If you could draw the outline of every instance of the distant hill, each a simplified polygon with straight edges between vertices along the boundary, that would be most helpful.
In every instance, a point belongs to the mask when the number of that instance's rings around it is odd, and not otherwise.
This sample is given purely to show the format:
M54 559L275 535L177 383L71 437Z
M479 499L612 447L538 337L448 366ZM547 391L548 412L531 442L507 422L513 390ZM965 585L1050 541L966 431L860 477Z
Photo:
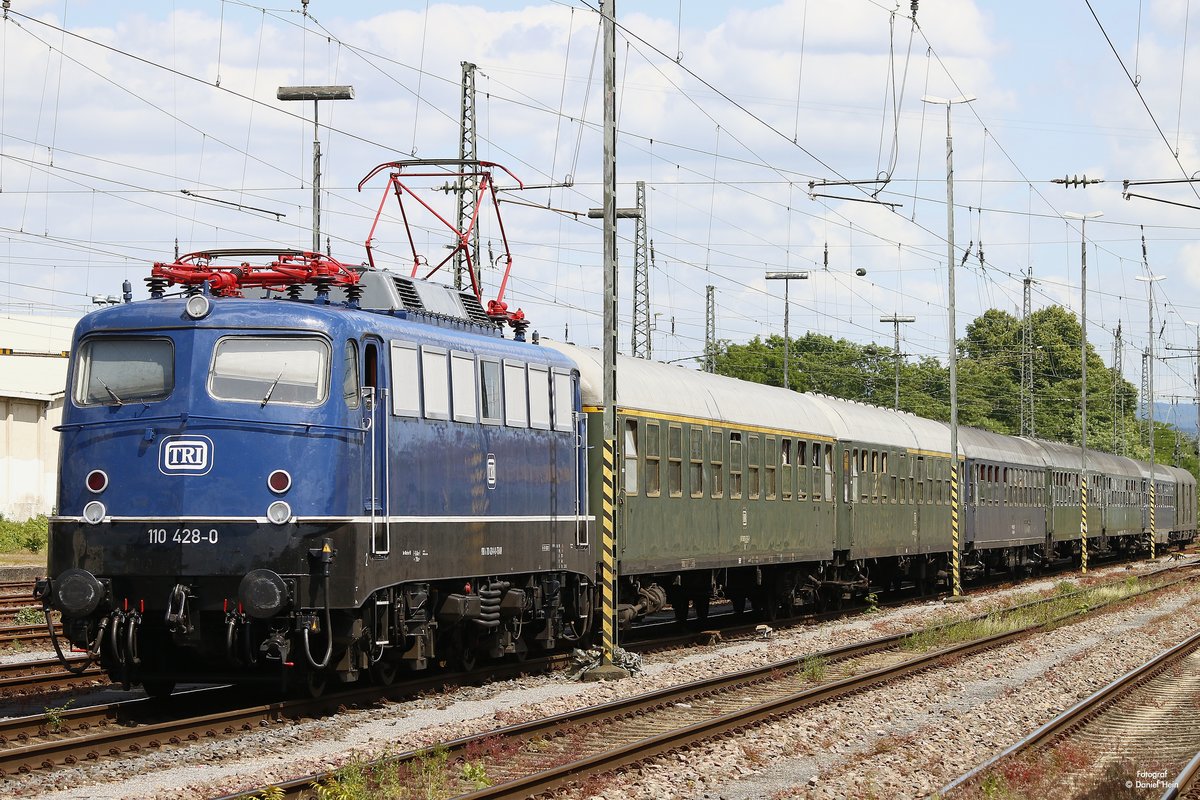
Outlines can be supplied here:
M1196 406L1192 404L1155 403L1155 421L1169 423L1176 427L1183 432L1195 435L1197 430L1196 417ZM1139 411L1139 417L1144 419L1145 415Z

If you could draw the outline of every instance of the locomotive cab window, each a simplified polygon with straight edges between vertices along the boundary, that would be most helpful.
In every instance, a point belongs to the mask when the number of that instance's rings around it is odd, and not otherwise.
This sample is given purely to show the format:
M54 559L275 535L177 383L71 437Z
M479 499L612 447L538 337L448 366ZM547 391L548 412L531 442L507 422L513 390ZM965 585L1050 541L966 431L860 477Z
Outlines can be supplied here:
M343 399L349 409L357 409L360 401L360 386L357 347L353 340L345 341L343 363Z
M328 395L330 348L325 341L312 337L272 337L233 336L220 339L215 346L208 382L209 394L218 399L261 404L282 404L314 406L323 403Z
M172 392L174 384L173 348L171 340L164 338L97 338L86 341L80 349L76 367L74 398L77 405L121 405L127 402L145 402L164 399Z

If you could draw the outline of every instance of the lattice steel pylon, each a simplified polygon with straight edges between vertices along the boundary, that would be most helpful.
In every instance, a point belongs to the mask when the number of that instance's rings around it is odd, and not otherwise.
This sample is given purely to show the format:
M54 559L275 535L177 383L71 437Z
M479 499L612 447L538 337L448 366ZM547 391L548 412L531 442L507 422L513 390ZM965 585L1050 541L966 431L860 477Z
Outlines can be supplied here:
M714 285L707 285L706 290L706 327L704 353L704 371L711 373L715 372L716 337L715 320L715 289Z
M463 160L475 160L477 156L477 138L475 88L475 64L464 61L460 63L462 68L459 158ZM471 224L470 216L473 212L478 188L477 177L460 177L457 187L457 208L456 219L458 231L464 231L469 223L471 227L471 264L479 265L480 241L478 224ZM458 251L454 258L454 285L456 289L463 289L463 274L467 267L463 251ZM475 285L476 281L467 281L471 285Z
M1020 414L1021 436L1035 436L1033 386L1033 336L1031 314L1031 287L1034 280L1029 276L1024 278L1022 330L1021 390L1020 405Z
M632 357L650 359L652 350L649 284L648 242L646 214L645 182L638 180L636 184L636 204L638 212L634 242L634 277L633 296Z
M1123 338L1121 321L1119 320L1114 335L1114 343L1112 375L1113 452L1119 452L1124 456L1126 451L1125 442L1124 409L1123 374Z
M1143 417L1148 420L1150 409L1150 381L1149 370L1150 358L1148 349L1143 351L1142 356L1141 387L1141 404L1143 412ZM1152 430L1151 426L1147 425L1147 443L1148 451L1151 446L1150 436L1152 435Z

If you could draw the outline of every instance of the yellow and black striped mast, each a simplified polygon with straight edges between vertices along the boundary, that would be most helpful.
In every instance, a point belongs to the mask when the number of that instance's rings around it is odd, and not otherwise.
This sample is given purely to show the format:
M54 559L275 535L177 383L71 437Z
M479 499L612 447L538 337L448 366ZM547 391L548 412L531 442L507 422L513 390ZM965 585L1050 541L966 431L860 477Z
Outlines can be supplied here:
M603 0L601 5L604 45L603 68L604 87L603 240L604 276L603 287L603 318L604 326L603 349L603 471L602 546L600 570L602 618L601 622L602 652L600 665L586 674L591 680L603 680L627 677L629 673L613 663L617 642L616 608L618 570L616 545L618 532L615 512L616 490L616 359L617 349L616 190L615 0Z

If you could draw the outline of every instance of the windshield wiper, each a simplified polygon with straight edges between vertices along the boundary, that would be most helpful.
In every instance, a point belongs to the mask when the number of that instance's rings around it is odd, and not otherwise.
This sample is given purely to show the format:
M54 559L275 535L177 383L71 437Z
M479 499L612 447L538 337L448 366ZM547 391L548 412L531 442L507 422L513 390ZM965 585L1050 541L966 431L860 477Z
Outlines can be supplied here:
M269 401L273 393L281 379L283 373L286 369L286 362L283 367L268 389L261 402L260 407L264 407Z
M124 405L124 401L101 379L98 376L96 379L102 386L107 393L118 406Z

